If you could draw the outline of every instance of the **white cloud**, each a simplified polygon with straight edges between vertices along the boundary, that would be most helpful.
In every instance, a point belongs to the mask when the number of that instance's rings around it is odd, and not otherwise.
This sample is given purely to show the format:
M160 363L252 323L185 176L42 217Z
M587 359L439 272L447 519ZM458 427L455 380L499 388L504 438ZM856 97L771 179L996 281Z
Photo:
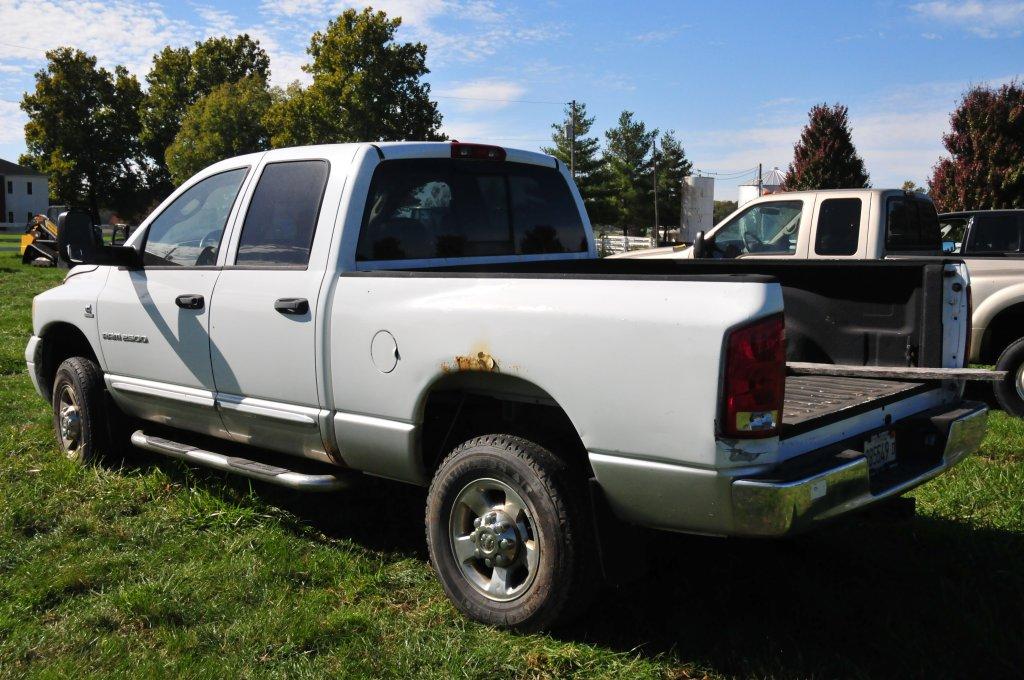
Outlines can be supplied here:
M526 89L522 84L512 81L496 79L482 79L467 82L435 94L442 99L452 99L456 107L464 111L494 111L507 107L512 101L522 96Z
M1005 36L1018 36L1024 28L1024 2L999 0L993 1L969 0L965 2L934 1L911 4L911 9L923 18L950 25L964 27L973 34L985 38L995 38Z
M18 103L12 101L0 100L0 144L7 144L23 141L23 131L27 118L20 108Z
M157 4L132 0L60 0L0 0L0 15L6 36L20 36L18 58L42 61L46 50L58 44L68 43L96 56L102 65L124 64L137 74L144 73L148 68L151 55L167 44L185 44L192 35L188 22L170 18ZM16 56L3 54L0 62L9 63Z

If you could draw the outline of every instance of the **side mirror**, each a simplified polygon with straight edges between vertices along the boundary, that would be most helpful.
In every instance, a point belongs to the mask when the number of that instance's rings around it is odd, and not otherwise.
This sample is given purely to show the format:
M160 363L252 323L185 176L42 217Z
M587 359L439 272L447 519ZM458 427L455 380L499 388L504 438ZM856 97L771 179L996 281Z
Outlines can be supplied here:
M91 264L121 266L133 269L141 267L142 259L138 251L130 247L104 245L101 231L92 225L92 218L89 213L79 210L69 210L60 214L57 220L57 233L58 264L63 267L71 267L84 264Z
M103 243L98 243L90 214L80 210L69 210L60 214L57 219L57 230L58 260L61 265L71 267L81 264L91 264L96 262L98 252Z
M700 259L705 257L706 250L705 233L703 230L697 232L695 236L694 242L692 247L693 251L693 257L696 259Z

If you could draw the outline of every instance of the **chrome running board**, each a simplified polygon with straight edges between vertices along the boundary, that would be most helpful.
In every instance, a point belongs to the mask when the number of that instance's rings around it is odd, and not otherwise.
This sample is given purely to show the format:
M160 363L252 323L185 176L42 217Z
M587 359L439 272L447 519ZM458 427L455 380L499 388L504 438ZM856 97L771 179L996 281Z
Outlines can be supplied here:
M311 492L322 492L333 491L351 486L352 480L348 475L322 474L308 474L239 457L233 457L201 449L192 445L173 441L163 438L145 434L141 429L132 434L131 441L137 447L174 458L296 490Z

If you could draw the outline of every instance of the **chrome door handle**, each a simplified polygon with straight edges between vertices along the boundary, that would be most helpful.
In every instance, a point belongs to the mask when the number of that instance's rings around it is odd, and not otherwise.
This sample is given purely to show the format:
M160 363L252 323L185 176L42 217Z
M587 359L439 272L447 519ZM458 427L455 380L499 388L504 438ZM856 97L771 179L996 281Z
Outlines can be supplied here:
M282 298L275 301L274 306L275 310L283 314L290 315L302 315L309 312L309 304L307 299L301 298Z
M184 294L177 297L175 301L177 306L183 309L197 310L204 308L204 298L202 295L194 294Z

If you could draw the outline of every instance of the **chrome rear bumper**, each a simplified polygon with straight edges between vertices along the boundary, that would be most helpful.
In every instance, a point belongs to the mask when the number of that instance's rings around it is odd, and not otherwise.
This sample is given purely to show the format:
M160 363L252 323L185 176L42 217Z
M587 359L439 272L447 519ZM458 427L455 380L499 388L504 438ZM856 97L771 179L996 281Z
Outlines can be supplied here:
M733 534L753 536L781 536L802 531L818 523L903 493L933 478L951 468L965 456L979 448L986 431L988 407L977 403L965 403L955 410L933 416L931 420L939 430L939 437L945 429L945 444L937 464L881 488L873 486L866 458L851 451L848 461L804 477L783 480L751 479L736 479L732 483Z

